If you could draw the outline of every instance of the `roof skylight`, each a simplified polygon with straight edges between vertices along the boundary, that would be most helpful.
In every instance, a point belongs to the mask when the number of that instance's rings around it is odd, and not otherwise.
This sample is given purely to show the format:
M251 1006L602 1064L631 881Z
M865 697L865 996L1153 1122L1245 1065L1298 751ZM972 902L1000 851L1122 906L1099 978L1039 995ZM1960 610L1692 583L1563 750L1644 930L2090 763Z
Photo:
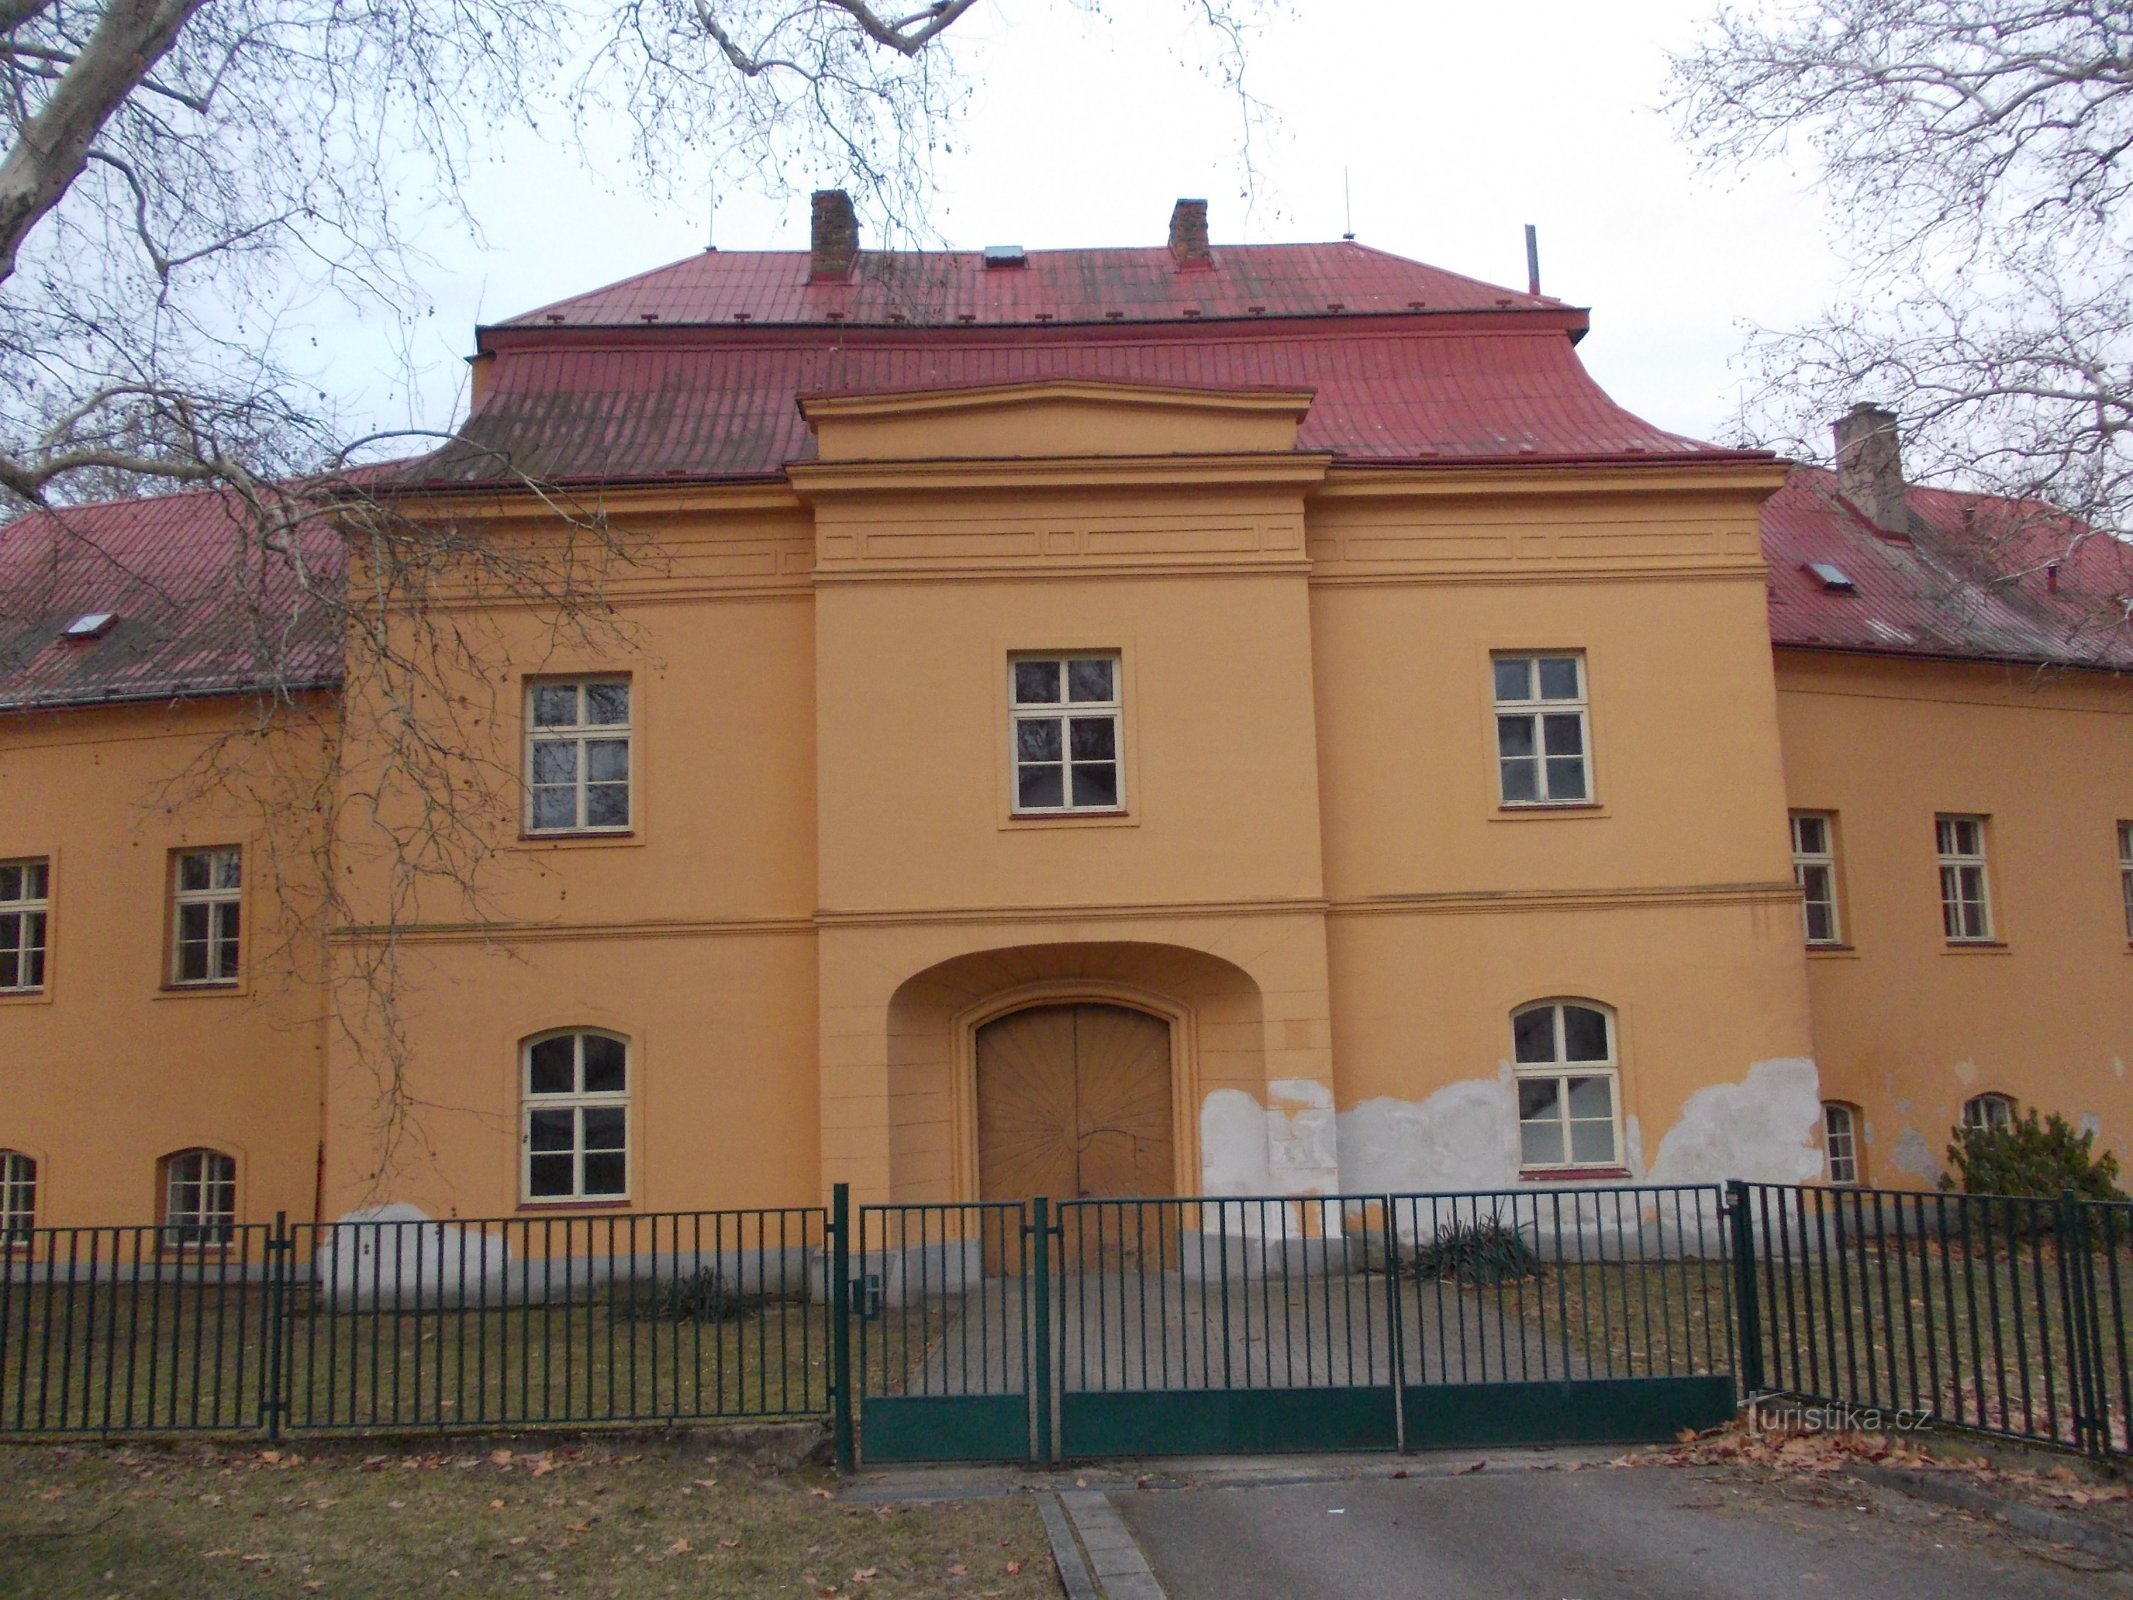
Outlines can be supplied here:
M62 631L63 637L72 640L87 640L101 637L118 620L114 613L90 612L75 617Z
M1840 568L1832 563L1817 561L1807 564L1810 571L1821 583L1826 590L1837 592L1853 592L1856 588L1854 581Z

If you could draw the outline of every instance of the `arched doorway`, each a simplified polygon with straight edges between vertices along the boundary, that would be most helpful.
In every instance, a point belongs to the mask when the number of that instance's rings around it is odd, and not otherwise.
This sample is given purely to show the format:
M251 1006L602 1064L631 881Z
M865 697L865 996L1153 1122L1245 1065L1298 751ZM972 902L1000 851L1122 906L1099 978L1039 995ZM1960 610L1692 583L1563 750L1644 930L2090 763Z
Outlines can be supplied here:
M1035 1005L1008 1013L978 1027L975 1039L976 1114L980 1198L1017 1201L1040 1194L1062 1199L1167 1195L1177 1189L1170 1022L1151 1013L1116 1004L1091 1001Z

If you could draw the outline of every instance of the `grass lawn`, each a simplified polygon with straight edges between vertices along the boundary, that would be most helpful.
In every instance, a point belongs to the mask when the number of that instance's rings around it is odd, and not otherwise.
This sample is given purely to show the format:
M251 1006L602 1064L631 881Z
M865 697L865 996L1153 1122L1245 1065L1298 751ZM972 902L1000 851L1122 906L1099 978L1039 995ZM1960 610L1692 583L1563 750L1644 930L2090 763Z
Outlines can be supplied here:
M700 1434L567 1440L486 1438L389 1449L369 1440L281 1450L196 1446L0 1445L0 1594L27 1600L332 1596L332 1600L398 1600L404 1596L561 1596L621 1600L673 1595L709 1600L777 1597L1053 1599L1060 1593L1036 1508L1023 1496L913 1507L848 1505L832 1499L828 1473L766 1470Z

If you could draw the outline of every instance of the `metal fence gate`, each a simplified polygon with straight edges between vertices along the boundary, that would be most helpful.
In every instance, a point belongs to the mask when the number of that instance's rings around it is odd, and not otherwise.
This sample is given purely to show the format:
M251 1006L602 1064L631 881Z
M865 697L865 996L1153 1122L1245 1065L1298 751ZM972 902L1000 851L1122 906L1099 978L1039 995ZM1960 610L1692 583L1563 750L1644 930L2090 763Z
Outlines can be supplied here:
M1728 1217L1715 1185L1440 1194L1130 1199L862 1207L849 1272L858 1337L857 1440L868 1462L1444 1447L1455 1445L1663 1440L1735 1414L1733 1295Z

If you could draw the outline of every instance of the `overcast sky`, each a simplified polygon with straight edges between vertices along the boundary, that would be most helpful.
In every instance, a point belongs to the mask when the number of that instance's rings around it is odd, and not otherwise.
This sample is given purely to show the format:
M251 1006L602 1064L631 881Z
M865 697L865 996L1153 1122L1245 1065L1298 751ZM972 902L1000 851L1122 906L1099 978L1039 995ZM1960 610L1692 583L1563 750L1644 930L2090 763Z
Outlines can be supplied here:
M1161 243L1176 196L1207 196L1215 242L1336 239L1349 221L1361 242L1499 283L1524 286L1523 225L1539 226L1544 290L1594 310L1582 355L1600 382L1628 408L1668 428L1707 438L1734 436L1743 322L1783 325L1806 318L1831 296L1835 265L1805 169L1701 174L1662 111L1667 50L1691 42L1714 0L1539 1L1500 10L1426 0L1304 0L1309 16L1266 31L1254 45L1251 82L1280 120L1257 151L1261 180L1249 202L1241 194L1236 103L1189 63L1211 49L1171 3L1116 0L1108 21L1051 0L989 0L951 35L978 93L940 168L936 227L957 248L1016 242L1031 248ZM416 384L401 383L385 328L334 327L327 383L355 415L381 426L445 427L461 405L473 327L700 251L712 226L710 174L681 188L697 200L654 203L632 186L623 131L591 128L592 171L575 151L513 135L474 170L467 197L484 237L475 243L441 221L427 232L432 302L415 335ZM717 197L715 241L725 248L805 248L805 192L820 176L792 174L801 197L777 202L730 186Z

